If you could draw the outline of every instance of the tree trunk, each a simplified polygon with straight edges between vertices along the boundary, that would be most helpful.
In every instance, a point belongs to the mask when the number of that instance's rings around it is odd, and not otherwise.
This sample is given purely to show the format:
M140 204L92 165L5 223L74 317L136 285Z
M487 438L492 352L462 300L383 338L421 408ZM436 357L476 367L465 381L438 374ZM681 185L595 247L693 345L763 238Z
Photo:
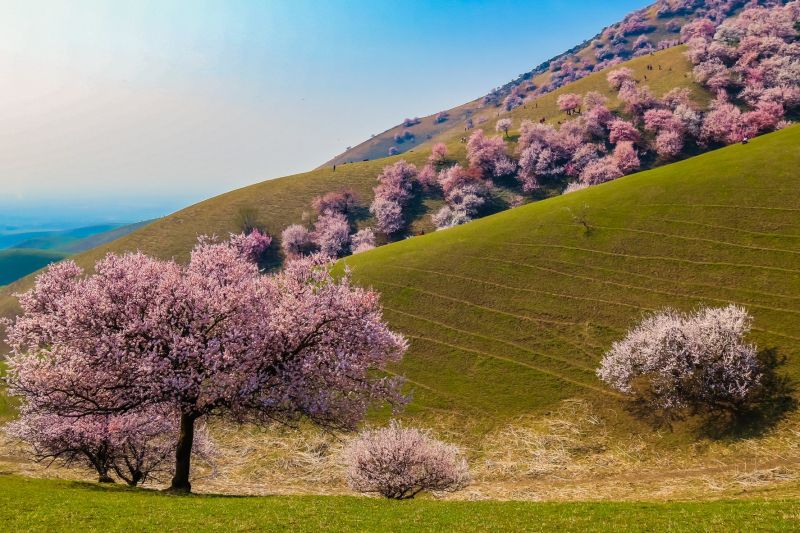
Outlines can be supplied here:
M194 423L196 418L194 415L182 414L180 420L180 432L176 449L176 456L175 473L169 490L177 492L191 492L191 485L189 481L191 455L194 433Z
M103 473L99 475L98 483L114 483L114 480L107 473Z

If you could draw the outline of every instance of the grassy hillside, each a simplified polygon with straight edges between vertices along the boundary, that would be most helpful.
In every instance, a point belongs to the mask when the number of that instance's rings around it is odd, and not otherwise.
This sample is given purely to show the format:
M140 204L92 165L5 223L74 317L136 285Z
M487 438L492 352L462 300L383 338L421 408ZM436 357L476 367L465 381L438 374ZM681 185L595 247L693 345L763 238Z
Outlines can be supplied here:
M106 253L139 250L163 258L186 259L198 235L209 234L223 235L240 230L242 214L249 213L274 236L288 225L308 219L312 197L346 186L356 191L365 206L369 204L376 177L384 166L401 159L421 165L429 155L429 149L422 147L399 156L338 166L335 172L330 166L309 172L267 181L230 192L194 205L163 218L120 238L77 255L74 260L87 268ZM686 86L691 88L697 101L701 102L708 96L686 76L690 66L683 56L683 47L661 51L652 57L634 59L627 64L640 78L649 72L648 82L659 96L674 86ZM564 91L580 92L597 90L611 97L612 93L605 80L606 72L602 71L580 80L573 86L569 86L542 97L534 103L516 109L508 115L515 119L515 128L525 118L538 119L543 116L553 123L562 118L555 105L556 98ZM434 228L429 216L441 206L441 200L427 199L415 207L411 232L430 231ZM16 301L8 296L13 291L24 290L33 282L30 277L19 281L9 290L0 293L0 316L9 316L17 312ZM436 139L447 143L452 157L464 163L465 145L459 142L460 133L452 132ZM520 192L515 184L497 187L497 196L501 198ZM664 65L662 71L646 71L646 64L656 61ZM369 214L364 208L362 224L369 224ZM545 188L541 195L556 194L558 190ZM493 131L493 119L482 125L489 131ZM515 149L513 135L509 150ZM619 103L612 100L608 105L615 106Z
M44 267L53 262L59 261L67 255L60 252L49 250L21 249L13 248L15 249L0 250L0 286L8 284L18 279Z
M724 531L740 530L783 531L793 529L800 517L800 502L793 500L724 501L701 503L550 503L482 501L478 502L446 502L421 499L399 502L369 498L309 496L233 497L207 495L173 496L146 490L130 490L93 484L25 479L3 475L0 479L0 529L7 531L218 531L251 531L258 530L304 532L337 531L632 531Z
M756 318L752 340L763 348L773 348L789 359L786 369L793 378L800 378L800 175L800 127L795 126L754 140L578 192L513 209L459 227L396 243L344 260L353 269L356 281L380 290L390 323L409 336L412 348L397 372L408 377L414 392L414 408L496 422L527 413L546 413L563 399L581 397L612 406L617 397L600 383L593 373L603 352L647 311L672 306L687 310L697 305L736 302L747 307Z

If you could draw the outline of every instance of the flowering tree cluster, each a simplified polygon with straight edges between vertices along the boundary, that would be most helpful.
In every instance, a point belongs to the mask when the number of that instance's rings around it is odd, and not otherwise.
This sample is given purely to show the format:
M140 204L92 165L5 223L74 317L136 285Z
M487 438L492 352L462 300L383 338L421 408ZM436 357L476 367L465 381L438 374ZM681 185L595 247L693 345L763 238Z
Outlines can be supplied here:
M396 233L405 226L405 219L402 210L411 198L414 180L417 174L417 170L415 166L402 160L390 165L386 166L377 178L379 183L374 190L374 199L369 209L375 218L377 230L389 235Z
M218 243L205 239L196 246L187 265L155 259L140 253L109 255L95 264L95 273L88 276L71 260L54 264L38 277L32 290L19 296L22 314L6 326L11 353L8 376L9 392L21 398L23 412L33 415L54 415L77 421L98 415L124 415L158 407L171 415L177 431L172 489L190 491L190 465L196 424L214 415L238 420L291 422L303 416L327 427L352 428L363 417L369 404L375 401L401 402L396 380L376 377L373 370L399 359L407 347L404 338L390 331L382 319L376 293L350 285L349 278L334 279L325 260L317 256L290 261L281 273L263 276L255 264L247 262L230 242Z
M800 20L800 2L794 1L782 6L750 8L718 25L709 20L696 22L682 34L689 47L688 57L694 64L694 78L716 93L717 97L703 123L701 134L703 140L721 143L736 142L773 129L782 121L786 112L791 112L800 106L800 40L796 26ZM748 109L743 110L731 103L732 99L748 103Z
M419 429L405 428L393 421L387 428L363 432L349 446L346 451L348 481L353 490L366 493L376 493L390 499L411 499L422 491L453 492L463 489L471 481L466 461L456 447L437 440Z
M598 376L610 386L652 409L663 413L667 419L678 418L688 412L705 412L719 410L737 410L748 400L759 384L761 373L756 347L745 342L744 337L750 330L752 319L745 309L734 305L720 308L702 308L693 313L685 314L669 309L646 318L622 340L615 343L605 355L597 372Z

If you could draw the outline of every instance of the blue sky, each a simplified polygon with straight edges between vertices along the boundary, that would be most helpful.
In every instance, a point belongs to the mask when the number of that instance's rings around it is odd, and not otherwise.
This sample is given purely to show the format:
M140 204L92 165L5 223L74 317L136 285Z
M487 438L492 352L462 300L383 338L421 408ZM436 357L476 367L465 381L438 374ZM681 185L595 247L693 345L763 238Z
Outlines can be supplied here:
M409 116L422 116L469 101L583 40L648 2L628 0L601 2L585 0L537 1L443 1L319 0L211 1L145 0L69 1L0 1L0 206L71 203L113 212L115 202L158 204L164 210L258 181L313 168L334 155Z

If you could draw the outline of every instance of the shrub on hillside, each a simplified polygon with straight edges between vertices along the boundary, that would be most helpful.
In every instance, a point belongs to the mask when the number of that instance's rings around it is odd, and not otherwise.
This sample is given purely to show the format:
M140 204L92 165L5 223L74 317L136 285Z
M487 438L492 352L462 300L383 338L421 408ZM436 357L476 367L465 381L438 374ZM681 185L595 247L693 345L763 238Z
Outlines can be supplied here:
M469 473L467 464L457 447L439 441L419 429L405 428L393 421L388 427L363 433L352 442L346 451L348 481L353 490L366 493L376 493L390 499L411 499L422 491L453 492L463 489L469 482Z
M763 374L755 346L745 342L744 337L750 330L752 318L745 309L734 305L720 308L702 308L695 312L686 314L669 309L647 317L622 340L615 343L605 355L597 372L598 376L611 387L631 397L637 405L653 413L658 413L667 421L681 418L687 414L699 414L725 411L734 413L744 407L758 388Z

